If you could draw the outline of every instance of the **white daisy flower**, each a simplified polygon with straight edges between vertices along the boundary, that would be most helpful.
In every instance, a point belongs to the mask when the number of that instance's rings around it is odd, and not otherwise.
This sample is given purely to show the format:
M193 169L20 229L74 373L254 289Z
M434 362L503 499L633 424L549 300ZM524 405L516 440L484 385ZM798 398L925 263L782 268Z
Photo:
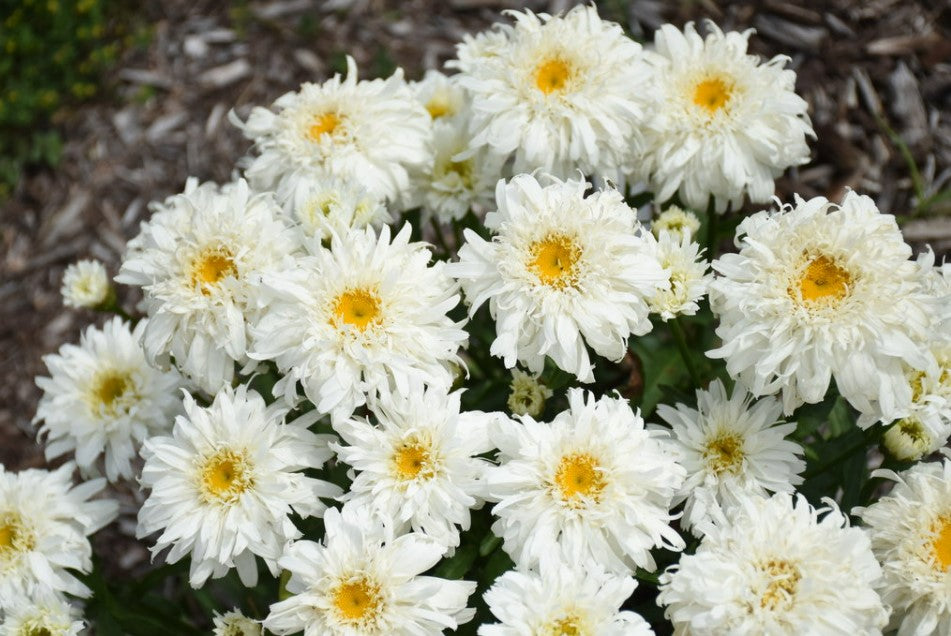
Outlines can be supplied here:
M295 170L304 169L338 177L346 182L360 183L374 196L396 204L405 196L409 187L408 170L423 168L431 162L431 119L404 81L401 68L386 80L358 81L356 63L348 55L346 80L337 75L321 84L304 83L298 91L286 93L274 102L274 111L261 107L254 108L247 121L242 123L232 112L230 118L255 145L256 155L250 159L245 174L255 188L262 191L277 189L282 179Z
M681 537L669 526L671 500L683 484L685 469L676 463L664 431L646 429L643 421L622 398L595 397L578 389L568 390L569 409L558 414L549 425L523 415L521 424L511 422L497 428L491 437L500 449L499 466L485 470L487 500L499 502L492 510L498 518L491 530L504 541L503 548L521 568L533 567L547 554L558 552L570 563L594 561L612 572L631 573L636 566L651 570L656 567L650 550L656 546L679 551L685 546Z
M661 405L657 407L657 414L671 426L673 441L679 452L679 462L686 468L687 478L673 503L687 502L681 524L684 529L692 529L699 536L704 524L721 516L720 509L734 506L740 498L757 495L766 497L775 492L792 492L804 479L799 475L804 471L803 450L797 443L784 439L797 429L795 423L777 423L782 407L778 400L768 397L751 404L751 395L737 386L729 398L720 380L714 380L706 390L697 390L697 410L680 403L675 406Z
M293 512L303 517L321 516L327 506L319 499L339 496L340 488L326 481L305 476L303 469L320 467L332 454L327 445L329 436L315 435L307 429L318 418L314 411L285 424L287 409L279 404L267 406L261 396L241 384L236 390L227 387L218 393L209 407L201 407L185 393L185 415L177 417L171 437L153 437L145 442L142 452L145 461L140 484L152 490L139 512L137 536L141 538L162 530L152 550L153 554L172 546L165 560L172 564L191 554L189 583L197 589L210 577L219 578L235 567L243 584L254 586L257 579L256 555L261 557L273 575L277 574L277 561L286 543L302 535L289 518Z
M943 426L939 429L935 430L917 417L905 417L892 424L885 432L882 438L883 445L890 455L902 461L917 461L940 448L951 434L951 427Z
M485 225L496 235L488 242L469 229L465 232L466 242L459 251L460 262L449 267L462 284L472 315L487 300L498 334L489 351L502 359L508 369L520 362L536 373L542 372L546 355L562 369L576 375L584 383L594 379L586 343L597 353L617 362L626 354L629 334L641 335L651 330L647 301L668 285L668 273L659 265L654 237L640 229L634 213L616 189L605 189L586 196L587 182L544 177L541 184L533 175L518 175L507 183L500 181L495 195L500 210L487 214Z
M770 498L748 497L734 510L729 521L710 529L693 555L685 555L660 576L659 605L666 606L665 615L673 624L676 635L694 633L751 635L770 634L880 634L887 621L888 613L874 589L882 572L871 551L869 539L861 529L848 527L848 518L830 500L829 507L816 510L802 497L780 492Z
M697 216L693 213L676 206L671 205L658 215L651 223L651 230L655 237L659 238L662 232L666 232L678 238L685 235L692 238L696 237L701 225Z
M46 456L48 460L73 452L82 475L99 475L99 457L103 458L105 473L109 481L132 478L134 474L132 463L143 440L168 428L175 415L181 411L181 400L177 390L182 385L178 373L161 371L148 364L140 343L147 325L147 320L140 321L133 330L116 316L99 329L91 325L82 335L79 345L66 344L56 353L43 358L51 377L36 377L36 383L43 391L33 423L44 422L38 433L46 438Z
M254 280L263 272L286 267L289 256L299 247L294 233L275 216L280 211L269 194L252 195L245 180L220 188L211 183L199 184L190 178L183 194L171 197L164 204L154 205L152 220L143 224L139 235L130 241L117 282L143 287L145 307L150 318L143 340L144 349L151 360L164 365L171 355L178 367L204 390L212 394L234 378L234 362L245 363L248 343L246 324L260 307Z
M897 630L900 636L943 634L951 632L951 521L951 460L946 458L937 462L921 462L900 474L885 470L874 471L873 476L883 477L897 482L891 492L867 508L857 510L871 539L872 550L882 565L884 576L877 587L885 604L892 608L892 615L887 630Z
M457 126L460 119L464 120L468 117L469 109L467 92L458 84L458 76L448 76L435 69L429 69L425 73L422 81L410 83L410 87L418 102L424 106L434 124L440 125L445 124L451 127Z
M235 609L222 614L215 613L213 620L213 636L262 636L262 628L261 623L245 616L241 611Z
M651 312L659 315L665 322L679 315L694 315L699 309L698 301L706 295L712 275L707 272L708 266L706 260L701 257L702 250L698 244L692 241L690 232L678 235L662 231L657 244L657 256L661 266L670 273L670 288L659 292L648 301Z
M63 276L61 290L64 304L71 307L93 309L105 306L110 299L114 298L114 292L105 267L99 260L81 260L68 266Z
M515 22L514 26L495 24L495 32L457 44L457 59L446 64L460 70L458 82L471 93L474 136L472 147L489 146L499 155L514 156L514 172L529 172L537 168L566 178L580 171L621 182L630 161L632 148L638 145L640 124L644 119L647 87L650 72L643 59L640 45L626 37L618 24L602 21L594 6L578 5L562 16L509 11Z
M425 534L412 533L394 537L362 508L353 508L348 504L341 513L335 509L328 510L324 520L326 533L322 544L299 540L288 547L279 565L292 574L286 588L295 596L272 605L263 627L276 634L292 634L303 630L304 636L385 636L436 635L471 620L475 611L466 607L468 597L475 589L475 582L452 581L420 574L435 565L442 557L443 547Z
M6 612L0 612L0 636L77 636L83 631L85 624L81 618L79 610L63 599L52 596L46 596L38 599L23 599L8 608Z
M512 368L512 380L510 384L510 392L507 403L508 408L513 415L527 415L537 419L543 412L546 400L553 396L553 391L541 382L537 374L529 374L517 368Z
M782 68L789 58L778 55L762 65L758 57L746 53L750 31L724 33L708 22L708 34L703 39L689 22L683 32L668 24L655 31L655 48L645 54L652 69L652 80L643 93L650 100L645 112L652 113L643 126L646 150L638 172L649 174L656 201L664 202L677 193L681 201L695 210L705 210L712 195L717 212L740 207L745 195L753 202L768 202L774 191L774 179L790 166L800 165L810 160L806 137L815 137L804 100L794 92L795 72Z
M880 418L898 419L907 413L912 392L904 376L905 365L924 369L928 360L920 344L928 337L935 302L921 289L915 264L892 215L881 214L870 198L849 191L839 207L820 197L802 201L773 213L764 211L746 218L737 229L738 254L726 254L712 264L719 275L710 286L711 307L721 320L716 332L724 344L706 355L725 359L730 375L741 380L756 396L781 392L786 415L803 403L821 402L833 377L840 394L865 416L858 423L867 427Z
M289 175L282 182L276 194L277 200L281 204L286 217L299 227L305 237L315 237L319 240L328 240L334 233L345 235L352 229L362 229L368 226L379 228L393 219L382 200L372 195L356 182L352 183L306 171L299 171Z
M29 469L16 473L6 472L0 464L0 613L22 606L25 598L38 599L52 597L62 598L62 593L88 598L90 591L70 570L87 573L92 571L91 547L87 537L114 519L118 512L118 504L112 500L88 500L105 486L105 479L96 479L74 486L71 479L75 464L67 463L54 471Z
M608 573L595 563L583 562L568 564L551 555L543 558L537 571L510 570L501 575L483 597L499 623L482 625L477 632L481 636L568 635L627 636L646 636L654 633L643 617L631 611L621 611L621 605L633 594L636 584L634 577Z
M494 448L488 437L487 424L502 414L475 412L460 413L460 391L446 395L444 388L426 389L416 384L405 396L382 396L369 406L379 425L373 425L366 419L353 419L335 423L334 428L350 446L330 445L340 460L359 471L343 500L369 509L398 533L411 529L428 535L447 548L459 547L459 529L468 530L470 523L470 509L482 503L480 481L486 462L477 456Z
M911 390L911 402L909 412L886 431L883 440L886 447L892 455L899 459L916 461L942 447L951 435L951 345L940 340L932 344L928 368L924 369L905 368L906 378ZM883 424L890 423L884 419Z
M266 313L253 328L256 343L251 358L275 360L284 377L273 389L294 402L297 383L321 413L331 413L335 421L352 416L353 411L366 402L368 394L395 392L405 394L410 383L419 382L448 389L453 381L452 365L459 362L457 350L467 340L467 334L445 314L460 302L454 281L448 276L442 261L430 265L431 253L423 243L409 243L411 227L407 224L390 242L390 227L384 226L378 238L371 229L334 237L329 250L310 242L311 255L297 259L296 268L264 278L264 290L271 300Z

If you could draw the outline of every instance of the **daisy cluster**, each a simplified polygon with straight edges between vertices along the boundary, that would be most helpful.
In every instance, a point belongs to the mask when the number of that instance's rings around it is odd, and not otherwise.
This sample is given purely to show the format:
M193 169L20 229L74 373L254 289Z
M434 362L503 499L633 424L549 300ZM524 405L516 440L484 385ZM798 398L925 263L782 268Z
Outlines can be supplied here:
M914 258L895 221L868 197L850 190L840 202L800 198L736 219L735 252L719 255L718 218L772 200L776 176L808 161L813 128L785 56L764 61L746 51L751 32L665 25L643 46L588 6L579 5L560 16L509 11L507 21L459 43L448 75L432 70L413 83L399 70L387 78L361 79L352 57L345 72L229 118L252 143L228 184L187 181L182 192L151 204L151 216L132 239L114 281L137 288L142 301L126 315L102 264L84 261L70 268L63 280L64 304L118 314L47 357L35 422L48 459L69 458L55 471L0 472L0 634L76 634L83 628L80 600L89 596L90 534L118 516L116 501L89 498L109 484L125 496L120 528L143 540L176 580L166 588L205 588L199 608L248 587L206 620L217 635L423 635L455 631L492 635L772 634L926 634L951 632L951 458L927 461L951 436L951 271L927 251ZM134 632L138 607L134 598L115 619Z

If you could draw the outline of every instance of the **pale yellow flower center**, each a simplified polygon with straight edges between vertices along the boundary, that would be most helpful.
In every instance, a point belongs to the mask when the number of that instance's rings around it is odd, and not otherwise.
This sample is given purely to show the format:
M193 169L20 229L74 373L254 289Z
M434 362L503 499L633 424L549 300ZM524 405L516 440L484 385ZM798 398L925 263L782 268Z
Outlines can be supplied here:
M546 95L556 92L560 92L565 89L572 76L572 68L567 62L559 58L555 57L546 59L539 64L535 70L535 83L537 88Z
M937 565L943 570L948 570L951 565L951 515L946 515L939 518L933 526L932 531L933 536L931 544L932 552Z
M772 610L783 605L787 607L792 604L792 598L796 592L798 584L801 579L801 573L795 565L785 560L770 560L758 568L772 579L760 599L761 608Z
M471 188L473 181L473 163L471 159L460 161L448 161L442 166L444 174L454 173L458 176L460 180L466 188Z
M245 452L229 449L223 449L204 460L200 472L200 486L205 499L210 502L232 504L236 502L244 492L254 487L254 478L250 461Z
M382 598L379 586L364 576L363 578L339 583L330 594L333 606L337 611L339 621L349 625L359 625L369 623L378 616L382 608Z
M703 453L703 457L711 471L718 476L725 472L735 473L740 468L745 457L745 452L743 446L743 439L737 434L730 432L721 432L707 441L706 447Z
M333 317L331 321L349 325L361 331L365 331L368 327L378 324L381 319L381 299L374 290L367 288L348 289L337 296L333 302L332 309Z
M562 457L554 476L554 482L562 500L572 505L579 505L578 498L585 497L598 500L606 485L606 481L596 458L587 453L575 453Z
M26 628L18 633L23 636L53 636L52 632L45 626L39 625L34 626L23 626Z
M916 403L920 401L924 394L924 381L927 374L922 371L915 370L908 374L909 382L913 392L912 401Z
M94 378L90 392L94 411L98 412L102 410L115 414L123 398L132 387L131 377L126 373L114 370L110 370L97 374Z
M434 94L424 106L434 120L442 117L454 115L454 110L450 100L445 94Z
M209 295L211 286L216 285L222 280L229 276L237 277L237 268L235 264L233 252L226 247L211 247L203 250L191 263L190 279L192 287L198 286L202 294Z
M582 618L574 614L570 614L556 619L544 627L540 636L591 636L590 630L586 627Z
M13 510L0 514L0 560L7 560L18 554L32 550L35 546L35 538L32 532L26 527L20 514Z
M827 303L842 300L849 292L849 287L852 282L852 278L848 271L837 265L835 261L821 254L810 261L799 278L798 285L802 300L809 303ZM794 291L789 289L790 296L794 296Z
M430 446L417 439L408 439L398 446L392 456L392 467L397 478L406 481L417 479L430 479L436 473Z
M692 99L694 104L706 110L711 116L720 110L726 107L730 100L734 90L733 83L727 78L716 76L708 77L696 84L694 90Z
M529 248L530 258L529 267L537 276L541 283L559 290L577 283L577 264L581 257L582 251L573 238L565 234L552 233L540 240L533 242Z
M310 138L314 141L319 141L324 134L333 135L342 122L342 118L338 114L331 112L327 112L314 117L313 122L308 131Z

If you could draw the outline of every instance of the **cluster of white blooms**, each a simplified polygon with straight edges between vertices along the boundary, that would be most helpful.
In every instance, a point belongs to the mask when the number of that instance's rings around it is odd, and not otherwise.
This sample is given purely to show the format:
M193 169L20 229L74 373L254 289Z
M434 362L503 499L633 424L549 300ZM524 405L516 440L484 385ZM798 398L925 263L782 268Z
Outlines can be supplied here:
M945 445L951 432L951 267L927 252L915 260L895 221L865 196L849 191L839 205L819 196L747 215L735 229L736 252L718 255L717 215L771 200L777 175L808 160L812 126L783 55L764 62L746 52L750 33L660 26L651 45L636 44L591 4L555 16L510 10L512 22L464 39L447 69L407 83L401 69L386 79L360 80L352 57L344 75L305 85L233 121L253 144L229 184L186 182L183 192L151 205L152 215L131 240L115 281L139 288L143 297L132 317L122 312L103 266L86 260L66 270L62 290L65 305L120 313L47 357L35 422L48 459L71 456L58 471L0 472L0 634L77 634L84 626L69 598L91 594L77 576L92 570L89 535L117 516L116 502L89 499L109 482L126 482L125 524L195 589L223 579L272 594L267 607L245 606L206 618L218 635L425 636L455 629L479 616L481 636L640 635L654 632L640 609L656 601L677 634L946 633L951 627L951 459L908 466ZM816 495L814 477L847 461L859 460L862 484ZM865 452L881 441L895 470L872 473L898 483L890 495L879 497ZM648 226L637 219L644 187L660 212ZM91 480L73 487L73 471ZM850 527L849 512L867 527Z

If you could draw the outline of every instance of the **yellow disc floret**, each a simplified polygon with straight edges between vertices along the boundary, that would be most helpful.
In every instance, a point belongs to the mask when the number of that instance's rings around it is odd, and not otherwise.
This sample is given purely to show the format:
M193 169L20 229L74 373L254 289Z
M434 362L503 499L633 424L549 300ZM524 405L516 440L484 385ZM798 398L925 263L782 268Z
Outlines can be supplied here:
M758 567L771 579L760 599L760 608L772 610L781 607L790 608L801 577L799 569L789 561L783 560L771 560Z
M251 463L246 452L232 449L222 449L204 460L200 470L200 489L204 499L209 502L232 504L236 502L244 492L254 487L254 480Z
M579 505L582 497L597 501L606 486L606 480L596 458L587 453L573 453L562 457L554 476L554 482L558 494L562 500L572 506Z
M745 455L742 438L737 434L729 432L721 432L707 440L703 457L710 471L719 476L721 473L728 472L733 473L738 472L742 465Z
M692 99L694 104L706 110L711 116L720 110L726 107L730 100L733 92L733 83L727 79L717 76L708 77L697 83L694 89Z
M360 331L364 331L371 326L379 323L381 319L381 299L374 290L367 288L347 289L337 296L332 305L332 322L349 325Z
M392 457L392 465L394 473L398 479L406 481L418 479L428 479L433 477L435 473L435 468L432 455L431 445L415 438L411 438L403 441L395 450Z
M852 278L848 271L839 266L834 260L824 255L820 255L811 259L798 280L798 290L803 301L810 303L826 303L841 300L849 293L849 288L852 282ZM794 290L790 288L790 295L794 297Z
M217 246L204 249L192 260L190 270L190 281L192 287L198 287L202 294L209 295L212 287L216 285L229 276L237 277L238 273L232 251L226 247Z
M947 515L939 518L933 527L933 536L931 544L932 552L936 565L943 570L947 570L951 565L951 515Z
M542 284L559 289L576 285L578 276L577 266L583 252L572 237L565 234L551 233L544 238L533 243L529 248L530 259L528 264L530 270L534 272Z
M572 77L572 69L570 65L562 59L556 57L544 60L535 68L535 83L537 88L546 95L565 90L566 86Z
M365 626L373 622L381 612L383 603L380 587L367 577L363 576L340 582L331 593L331 601L339 620L348 626Z
M319 141L324 134L333 135L343 121L337 113L331 112L327 112L315 116L312 124L308 130L309 137L314 141Z

